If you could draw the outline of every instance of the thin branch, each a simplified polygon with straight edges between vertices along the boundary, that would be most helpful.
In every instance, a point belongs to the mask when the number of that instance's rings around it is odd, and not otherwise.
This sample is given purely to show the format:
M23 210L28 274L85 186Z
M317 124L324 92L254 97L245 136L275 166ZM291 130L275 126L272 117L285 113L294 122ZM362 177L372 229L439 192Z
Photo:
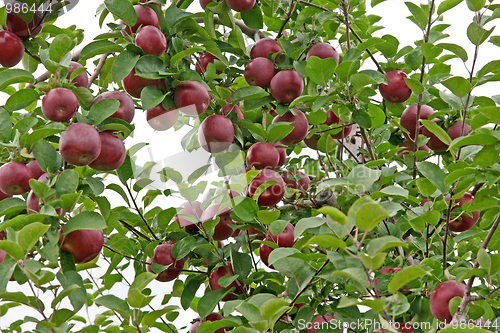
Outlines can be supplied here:
M89 81L88 88L89 88L99 75L99 74L107 59L107 57L112 53L107 53L102 55L101 56L99 62L92 75L89 79Z
M243 21L238 19L234 19L235 25L237 25L242 31L242 32L250 38L254 40L256 40L256 35L260 38L267 38L268 36L261 31L257 29L252 29L245 25ZM214 15L214 22L215 24L224 25L219 18L218 15ZM204 20L203 17L194 17L193 19L197 22L202 24Z
M296 0L292 0L290 4L290 6L287 16L280 29L275 39L277 40L278 39L283 35L283 31L286 25L290 19L292 15L292 14L295 9L297 2L294 1Z
M48 71L47 71L35 79L35 80L34 84L28 84L25 89L34 89L36 84L44 81L47 80L47 79L51 73ZM78 50L78 51L74 53L71 59L73 61L78 61L78 60L80 56L81 50Z
M150 242L152 242L152 241L149 237L138 230L136 229L132 226L126 222L122 220L119 220L125 227L133 233L140 237L142 237Z
M346 38L347 50L349 50L351 49L350 36L349 32L350 28L349 17L348 8L348 4L343 0L342 0L341 5L342 3L342 7L344 14L344 23L346 26Z
M38 55L34 55L29 51L26 49L25 48L25 53L29 55L30 57L34 59L38 62L40 63L42 62L40 57Z
M126 182L125 181L125 185L131 199L133 203L136 210L146 226L149 231L155 239L155 240L159 240L159 239L155 234L151 228L147 221L138 207L135 199L131 192L130 188Z
M363 127L362 129L360 126L360 130L363 138L367 146L370 157L372 160L373 161L376 159L373 150L373 148L369 139L367 136L366 132Z

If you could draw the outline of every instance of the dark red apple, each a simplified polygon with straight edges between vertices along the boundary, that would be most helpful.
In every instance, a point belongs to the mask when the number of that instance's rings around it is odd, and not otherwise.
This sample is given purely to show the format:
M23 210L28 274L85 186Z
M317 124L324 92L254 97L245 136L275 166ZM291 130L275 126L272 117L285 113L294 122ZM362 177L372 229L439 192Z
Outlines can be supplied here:
M304 172L300 171L295 171L293 174L286 170L283 174L283 179L287 187L301 190L305 192L307 192L309 188L310 181L309 176L307 176Z
M133 100L126 94L122 92L118 91L109 91L101 94L97 96L94 100L92 104L93 105L104 99L112 98L120 102L119 107L117 111L109 117L117 118L121 119L129 123L131 123L134 117L135 113L135 106ZM140 79L142 78L136 77Z
M444 322L449 323L452 321L452 316L449 309L449 303L453 297L463 297L466 289L466 285L462 283L458 284L458 286L454 280L451 280L440 283L431 293L429 304L430 310L432 315L437 319Z
M0 48L3 52L0 52L0 64L4 67L12 67L18 64L22 59L24 52L24 47L23 43L19 37L13 33L5 30L0 30Z
M448 145L447 145L443 142L435 135L431 132L425 127L420 128L420 133L429 138L429 140L426 145L435 152L443 152L447 150L448 149ZM435 118L431 120L439 125L441 119Z
M463 214L458 218L453 221L450 221L449 230L456 232L462 232L468 230L474 226L477 222L480 215L480 211L471 212L472 216L468 216ZM453 208L453 209L457 208L461 208L464 204L469 204L473 202L474 196L466 191L461 198L454 200L457 204ZM448 193L445 197L445 201L449 201L451 196Z
M270 181L277 181L265 189L260 195L257 202L260 206L273 206L282 200L284 193L285 189L285 185L283 179L278 173L273 170L269 169L265 169L260 171L258 175L251 181L248 187L248 196L252 198L259 186L264 183Z
M83 72L79 74L69 82L73 84L77 87L81 87L88 88L89 83L88 79L89 81L88 75L86 71ZM68 72L67 79L69 80L71 75L76 69L84 67L80 64L72 61L70 67L68 68Z
M42 99L41 109L45 117L50 120L56 122L65 122L71 120L74 116L78 108L78 101L76 95L70 89L62 88L54 88L49 90Z
M196 333L201 323L208 321L212 322L220 320L224 319L223 318L223 316L218 313L210 313L205 319L197 321L191 326L189 333ZM219 328L221 329L217 329L214 333L223 333L229 330L228 328Z
M288 111L282 116L278 116L273 119L272 123L283 122L290 122L294 129L284 138L279 141L280 144L285 145L293 145L298 143L303 140L307 136L309 125L306 117L303 112L297 109L294 109L295 115L290 111Z
M15 11L16 10L11 10L7 15L5 29L15 34L20 37L25 37L29 36L33 37L37 35L41 31L43 23L42 21L43 17L43 13L37 10L33 13L33 17L29 23L23 20ZM18 4L23 7L23 3L19 1L16 1L11 4L13 5ZM14 7L11 8L14 9Z
M45 172L42 170L41 169L37 161L35 160L33 160L28 163L27 162L27 166L30 170L32 172L33 178L37 179L41 177Z
M182 112L188 115L196 116L204 112L208 107L211 99L209 94L206 88L200 83L196 81L187 81L179 84L175 90L174 95L174 103L178 108L182 108Z
M216 203L211 205L205 209L201 216L201 221L206 222L214 219L219 215L220 221L215 227L213 237L214 240L219 241L224 240L228 238L232 235L234 231L229 225L234 223L230 216L232 210L229 206L221 210L221 203Z
M230 276L234 275L231 262L227 261L226 263L227 267L225 266L221 266L211 272L209 276L209 285L211 290L216 290L224 288L218 284L218 282L221 277L226 276ZM236 295L242 294L244 292L241 288L236 281L231 282L225 289L229 289L233 288L237 288L231 293L226 294L222 300L223 302L236 299Z
M250 10L254 7L256 0L226 0L226 2L228 6L229 7L235 11L240 12L246 12Z
M219 60L219 59L210 53L209 54L208 52L201 55L200 54L199 61L196 63L195 70L201 77L204 74L207 68L209 63L215 64L215 60ZM219 74L223 72L219 70L216 70L216 74Z
M294 235L294 228L292 224L288 223L283 232L278 235L274 235L270 231L268 236L265 237L264 241L272 241L280 247L291 247L295 244ZM270 254L274 249L266 244L261 244L259 248L259 253L262 261L267 267L274 268L269 265L268 259ZM271 238L268 238L270 234Z
M311 48L308 52L306 57L306 61L308 59L312 56L314 56L318 57L322 59L331 58L335 59L335 60L338 66L339 60L339 55L335 48L328 43L318 43L311 47Z
M181 229L184 228L189 231L193 231L197 229L197 226L192 222L187 219L178 216L179 214L192 215L196 220L201 221L201 217L203 212L201 208L201 203L197 201L189 202L185 201L182 205L182 209L178 211L177 215L174 217L174 221L176 221Z
M140 95L143 88L147 86L154 86L159 87L161 79L146 79L136 75L135 69L131 69L133 70L122 80L123 87L127 93L136 98L140 98ZM150 7L145 7L148 8Z
M175 106L170 108L166 111L163 107L161 103L153 108L147 110L146 114L146 118L149 125L154 129L159 131L163 131L167 130L173 126L177 122L179 115L179 111Z
M32 173L30 169L24 164L19 162L12 161L0 167L0 190L5 194L10 196L15 195L19 195L27 192L30 190L29 181L30 179L34 178Z
M327 119L324 124L327 125L334 125L331 127L337 127L342 125L346 125L346 123L341 121L330 108L326 113L327 115ZM334 139L340 140L344 139L349 135L352 130L352 125L348 125L350 126L343 127L339 132L335 134L331 134L331 137Z
M310 325L312 326L307 328L307 333L315 333L317 329L320 330L325 330L325 331L330 329L330 323L333 318L330 316L325 315L325 316L318 315L313 321ZM345 330L342 327L341 332L341 333Z
M286 158L286 149L284 148L276 148L279 154L279 161L277 166L278 168L284 165Z
M291 102L302 94L304 85L303 84L303 80L299 73L294 70L290 69L291 70L283 70L277 73L272 79L270 83L270 91L272 96L280 103L287 104Z
M251 146L248 150L246 158L247 166L250 168L254 167L256 169L260 170L266 168L275 169L278 165L280 160L280 156L278 151L273 144L265 142L257 142Z
M59 151L64 160L69 163L74 165L81 166L88 165L98 157L101 151L101 140L98 131L93 127L85 123L72 123L60 136L59 147Z
M412 104L404 110L401 116L400 121L400 125L408 131L411 138L414 139L415 137L415 131L417 123L417 104ZM421 105L420 112L420 119L427 119L435 112L429 106L425 105Z
M410 88L407 85L404 79L407 78L406 74L400 71L392 71L385 74L387 84L383 83L379 84L379 90L384 100L388 101L392 103L402 103L406 101L411 96L412 92Z
M265 89L269 88L271 81L275 74L275 69L273 64L268 58L259 57L250 61L245 67L244 72L244 76L249 85L254 86L259 86Z
M111 171L116 169L122 165L125 159L126 155L126 149L124 144L122 140L117 136L109 132L100 132L99 135L101 142L101 150L99 156L93 161L88 165L93 169L101 171Z
M233 106L232 104L228 104L221 108L221 114L227 117L229 112L233 112L237 114L237 120L241 120L244 119L244 116L241 109L238 105Z
M61 227L60 232L59 244L62 251L70 252L73 256L76 264L84 263L92 260L98 256L102 249L104 244L104 235L102 230L90 230L84 229L76 230L64 235L63 231L63 227Z
M199 142L202 148L211 153L218 153L223 151L230 146L234 139L234 129L233 124L230 119L222 115L213 114L206 118L200 125L198 136Z
M151 25L152 26L159 27L159 22L158 17L153 9L147 6L139 5L135 5L134 8L136 12L137 16L137 20L135 25L131 27L127 26L122 32L122 35L127 36L138 31L136 30L141 26L147 26ZM126 24L121 20L119 20L119 24Z
M184 258L177 260L171 256L172 249L175 244L172 240L162 244L157 245L154 250L154 254L152 258L148 258L148 263L154 263L165 266L170 266L156 276L156 280L163 282L167 282L176 279L179 275L183 267L186 259ZM151 265L147 265L147 271L153 272Z
M143 50L146 55L154 55L159 56L165 53L167 46L166 37L156 26L148 25L141 28L137 33L135 40L136 45Z
M260 57L262 57L266 58L269 53L277 53L283 51L278 43L278 42L273 39L269 38L263 38L265 39L261 39L252 46L250 53L250 58L253 59Z
M458 138L462 136L461 134L462 126L463 123L460 121L456 121L455 123L450 126L447 130L447 134L450 136L451 140L457 139ZM464 128L464 136L467 136L471 130L471 126L465 123Z

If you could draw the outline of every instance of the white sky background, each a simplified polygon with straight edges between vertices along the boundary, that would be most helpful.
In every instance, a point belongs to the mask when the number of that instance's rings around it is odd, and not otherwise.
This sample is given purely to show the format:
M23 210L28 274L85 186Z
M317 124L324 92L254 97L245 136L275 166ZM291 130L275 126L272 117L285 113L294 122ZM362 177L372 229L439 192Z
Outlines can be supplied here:
M163 132L155 131L148 126L143 112L137 109L134 121L136 128L133 137L128 138L125 143L128 149L138 142L149 142L149 149L144 148L136 155L138 159L137 164L142 165L148 161L160 161L173 155L182 152L180 141L182 137L190 128L186 127L177 132L172 129ZM381 16L382 20L376 24L387 28L377 31L374 35L381 37L385 34L390 34L396 37L400 42L400 48L406 45L413 45L414 41L421 38L421 32L413 23L406 19L410 14L402 0L390 0L378 5L367 13ZM103 0L81 0L77 6L71 11L57 20L56 25L63 28L73 25L85 30L85 40L79 47L87 45L95 36L108 30L106 26L100 31L95 11ZM445 13L444 22L452 25L446 32L452 36L442 42L458 44L465 48L469 56L468 66L470 66L474 48L472 44L466 38L466 30L473 17L473 13L469 11L464 1L457 7ZM39 318L39 313L29 311L26 307L19 307L10 310L8 315L0 318L0 327L7 327L10 323L27 315ZM153 308L158 309L164 294L170 293L173 282L165 283L154 281L148 286L158 295L152 302ZM477 70L494 58L493 54L499 54L496 47L485 42L480 48ZM186 176L199 167L205 164L207 159L203 156L197 166L181 161L176 157L168 161L177 161L181 164L171 166ZM178 328L188 326L183 332L189 331L190 323L197 315L191 310L184 312L181 308L179 317L174 323ZM177 205L184 200L166 199L157 198L151 207L158 206L166 208ZM460 61L456 61L452 74L468 77L466 70ZM112 199L113 206L124 205L122 199L110 191L105 191L106 196ZM9 283L8 291L21 291L31 294L27 286L19 286L15 283ZM117 285L111 292L121 298L126 298L126 289ZM489 96L500 93L485 85L480 93ZM103 307L97 308L93 307L90 311L90 320L94 319L96 314L107 310ZM192 12L202 11L197 0L188 9ZM102 274L102 270L94 270L90 273L96 278ZM91 73L94 67L91 61L87 61L87 67ZM128 271L127 280L133 282L133 272ZM365 66L374 69L374 66L368 59ZM178 298L171 299L171 304L178 303ZM336 49L340 49L338 43L331 42ZM87 273L81 272L83 278L89 278ZM82 310L79 314L88 318L86 313ZM201 296L203 292L201 287L197 296ZM101 266L106 267L106 263L100 260ZM111 22L111 14L106 22ZM45 303L50 307L50 299ZM0 96L0 100L4 100L5 96ZM160 332L156 328L151 332ZM426 2L422 0L414 3ZM492 27L491 22L487 28ZM479 95L479 90L474 92ZM189 172L185 169L190 167ZM71 308L69 304L65 307Z

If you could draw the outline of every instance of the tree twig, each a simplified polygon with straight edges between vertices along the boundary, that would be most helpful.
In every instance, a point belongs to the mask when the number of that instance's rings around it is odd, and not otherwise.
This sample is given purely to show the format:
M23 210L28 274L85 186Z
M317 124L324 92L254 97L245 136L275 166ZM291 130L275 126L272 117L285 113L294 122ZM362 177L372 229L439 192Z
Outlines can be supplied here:
M99 62L92 75L89 79L89 81L88 88L89 88L99 75L101 70L105 63L107 59L107 57L112 53L108 53L101 55Z
M130 188L126 182L125 181L125 185L131 199L133 203L136 210L146 226L149 231L155 239L155 240L159 240L159 239L153 231L145 218L139 208L134 197L131 192Z

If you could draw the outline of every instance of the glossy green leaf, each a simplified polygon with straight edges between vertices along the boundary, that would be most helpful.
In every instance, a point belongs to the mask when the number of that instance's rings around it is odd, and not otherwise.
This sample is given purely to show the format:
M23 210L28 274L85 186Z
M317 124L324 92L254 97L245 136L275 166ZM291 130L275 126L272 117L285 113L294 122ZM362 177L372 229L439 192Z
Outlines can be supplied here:
M433 184L443 193L448 193L448 186L445 185L444 182L446 175L443 171L439 166L435 164L430 162L425 161L423 162L417 162L417 168L423 175L426 178Z
M385 209L377 203L366 203L361 206L358 210L355 215L356 226L361 230L365 231L369 231L376 227L380 222L390 216Z
M95 104L91 106L88 117L89 124L93 125L97 125L107 118L112 115L119 109L120 103L118 100L111 98L107 98L101 100Z
M43 236L50 226L37 222L32 223L26 226L21 229L18 235L18 243L23 249L26 253L30 251L34 245L38 242L40 237Z
M71 232L77 230L83 229L92 230L101 230L106 228L106 223L103 217L99 214L95 212L84 211L71 218L68 222L64 227L64 236Z
M321 85L326 85L328 81L332 79L335 72L336 64L337 66L335 59L331 58L321 59L315 56L312 56L307 60L306 71L309 78L315 83Z
M409 266L404 268L400 271L395 274L388 286L389 293L394 293L411 281L429 273L423 268L419 266Z

